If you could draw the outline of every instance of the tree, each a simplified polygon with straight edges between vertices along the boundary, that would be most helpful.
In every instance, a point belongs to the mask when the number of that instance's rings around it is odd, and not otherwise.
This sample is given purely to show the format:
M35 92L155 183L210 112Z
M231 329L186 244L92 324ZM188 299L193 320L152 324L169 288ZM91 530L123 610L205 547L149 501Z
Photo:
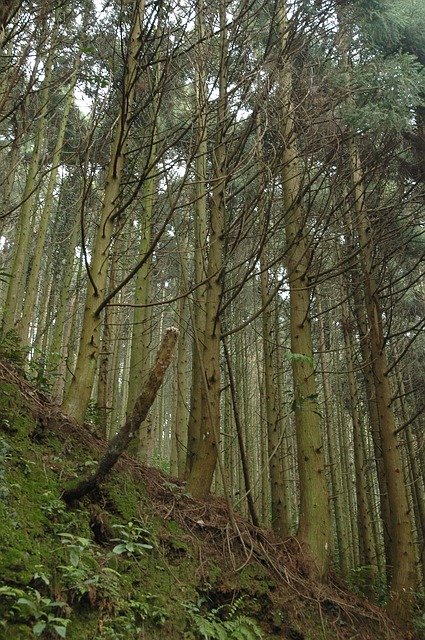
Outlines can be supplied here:
M99 351L101 320L98 308L106 293L109 250L114 229L123 175L125 155L132 123L132 112L137 78L139 77L138 58L144 11L144 0L137 0L134 5L131 20L131 28L125 62L121 104L117 122L114 129L109 162L105 182L105 191L96 234L93 245L91 263L87 265L89 279L78 356L71 384L63 401L63 410L77 421L82 422L91 396Z

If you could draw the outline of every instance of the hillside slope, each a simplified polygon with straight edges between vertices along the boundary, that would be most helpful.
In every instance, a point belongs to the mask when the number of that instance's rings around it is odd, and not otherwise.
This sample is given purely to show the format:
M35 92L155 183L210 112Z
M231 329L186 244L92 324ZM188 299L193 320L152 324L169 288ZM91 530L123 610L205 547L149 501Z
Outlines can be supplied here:
M225 500L215 498L199 503L186 494L182 483L125 455L97 494L70 510L59 497L69 481L90 471L106 446L88 427L81 428L69 421L47 397L36 390L6 362L0 362L0 518L3 526L0 541L0 637L9 640L67 637L71 640L171 639L224 639L349 640L406 640L414 635L395 627L382 611L335 584L326 587L307 580L303 574L302 558L293 540L283 544L268 531L256 529L237 515L232 523Z

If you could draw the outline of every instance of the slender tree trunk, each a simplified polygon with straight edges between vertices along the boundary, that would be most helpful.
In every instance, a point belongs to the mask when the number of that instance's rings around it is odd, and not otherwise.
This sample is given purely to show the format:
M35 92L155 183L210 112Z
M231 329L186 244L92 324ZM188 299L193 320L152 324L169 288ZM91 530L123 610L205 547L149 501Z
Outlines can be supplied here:
M290 293L290 325L294 398L293 404L295 416L300 494L300 510L297 537L305 552L311 573L320 579L324 579L328 571L331 540L329 500L326 476L320 416L317 399L317 391L313 361L313 352L310 315L309 256L309 244L306 235L306 215L299 200L302 170L296 143L296 132L293 118L294 108L292 101L292 70L286 58L280 68L280 102L282 106L281 121L281 132L284 143L282 153L282 182L284 197L287 256L286 264ZM281 37L281 51L286 55L288 31L286 9L283 5L279 11L279 25Z
M362 427L358 410L358 398L357 387L354 372L354 358L351 334L351 319L348 308L345 303L342 310L344 315L342 322L347 368L350 399L350 407L353 429L354 459L355 472L359 539L360 561L363 567L367 567L368 574L367 579L367 588L372 596L376 585L378 569L371 517L368 506L367 489L367 478L365 466L365 455L361 431Z
M377 407L373 373L371 363L372 359L370 347L370 337L364 303L361 294L361 284L356 277L352 289L354 304L354 313L359 334L359 342L362 361L362 368L365 387L368 414L373 445L379 491L379 506L382 523L382 533L383 539L387 582L391 576L391 565L390 510L382 451L382 447L379 430L379 419Z
M274 369L274 362L273 351L277 348L274 342L273 311L268 304L262 312L262 329L264 372L265 403L270 483L271 505L271 525L274 531L284 538L289 536L290 526L288 514L288 506L285 493L285 479L281 456L284 435L281 430L281 422L279 415L278 398L276 380L277 375ZM268 276L265 257L263 252L260 262L261 268L261 292L262 306L266 305L269 295Z
M244 484L243 488L246 494L248 509L252 523L256 526L259 526L259 522L254 503L250 478L249 474L248 463L242 430L242 426L239 415L238 408L236 388L235 382L231 365L229 353L226 345L224 342L224 351L228 370L230 391L232 402L233 412L236 429L241 465L243 476Z
M138 59L144 9L144 0L139 0L135 3L127 57L125 67L125 76L123 86L123 96L119 118L114 130L111 157L107 171L105 191L98 227L93 246L91 263L89 267L90 280L86 298L80 344L74 375L62 405L63 411L78 422L82 422L90 399L95 375L100 340L101 318L97 310L106 293L108 256L114 227L114 215L120 192L125 156L132 120L132 110L136 80L139 74Z
M131 413L135 402L146 379L149 370L151 345L152 341L151 309L148 305L151 298L151 280L152 260L150 256L136 275L136 279L134 303L136 305L133 316L129 378L127 408L127 414ZM144 183L141 201L142 205L141 228L141 234L139 252L140 257L144 256L149 249L151 243L154 190L154 177L152 171ZM140 441L134 440L131 446L132 454L136 456L146 457L146 451ZM143 428L139 434L142 438Z
M179 293L181 297L178 303L178 317L180 329L180 333L177 348L177 357L174 390L174 410L171 428L171 453L170 468L172 473L180 478L184 477L186 465L185 444L187 440L187 428L189 416L188 405L190 386L189 373L189 347L187 337L187 329L190 321L189 312L189 300L183 295L187 288L187 259L188 243L187 230L178 247L180 264L180 280Z
M196 287L191 315L193 335L192 350L192 371L190 412L188 426L186 464L186 477L191 470L199 443L199 438L202 416L202 390L204 384L202 362L203 339L205 332L205 317L206 287L203 283L206 279L206 271L205 267L206 257L207 229L207 191L206 187L207 173L207 92L206 82L205 9L204 0L198 0L196 21L198 42L196 50L195 73L196 107L196 136L197 154L195 160L195 181L194 240L194 283Z
M73 100L73 93L76 81L79 64L79 56L76 61L74 70L70 82L64 102L63 111L51 162L51 169L46 192L43 197L44 201L37 233L37 239L33 257L26 287L26 293L21 317L18 322L17 327L18 333L23 343L27 343L30 323L33 315L38 284L49 222L51 218L52 207L54 200L53 196L58 174L60 159L64 142L66 128L71 107Z
M195 457L187 483L187 489L194 497L203 498L209 492L218 456L220 430L220 382L221 378L220 353L221 328L220 323L220 306L223 289L222 279L225 214L226 160L227 86L227 25L225 0L221 1L220 8L220 47L219 92L217 111L217 135L216 144L213 154L213 184L210 223L210 241L208 253L207 282L204 345L202 355L202 367L204 372L202 394L202 419L200 427L200 437Z
M326 345L324 321L322 315L322 306L319 298L318 304L319 324L319 345L324 401L324 419L326 427L328 446L328 458L331 493L334 511L335 522L336 544L338 552L339 566L339 571L344 578L348 578L350 562L347 553L347 543L346 534L344 530L344 509L342 503L341 489L337 471L339 449L338 444L338 440L334 422L335 418L332 412L331 399L333 394L331 388L328 370L330 369L326 357Z
M370 223L367 218L364 201L365 197L359 155L355 145L351 140L348 145L351 172L354 190L354 204L356 224L360 246L364 284L365 302L370 334L370 344L380 435L390 511L392 576L388 608L389 614L402 619L408 619L411 609L417 580L415 566L415 557L409 506L404 481L402 464L396 432L396 424L392 406L392 397L390 383L387 372L388 367L384 344L384 336L382 322L382 314L373 262L372 241L370 235Z
M2 328L5 333L13 329L16 319L20 318L21 306L24 295L26 275L26 267L30 250L31 230L31 219L39 186L39 172L44 149L48 110L51 90L52 68L55 48L53 42L44 69L45 76L40 94L40 111L37 121L34 145L29 163L19 216L19 221L16 233L10 279L6 297Z

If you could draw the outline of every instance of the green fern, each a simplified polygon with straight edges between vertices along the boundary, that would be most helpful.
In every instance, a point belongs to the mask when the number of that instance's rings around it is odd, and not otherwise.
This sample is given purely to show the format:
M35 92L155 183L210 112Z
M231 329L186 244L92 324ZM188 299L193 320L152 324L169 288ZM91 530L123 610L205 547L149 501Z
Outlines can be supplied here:
M190 618L196 630L197 637L201 640L261 640L263 636L261 630L255 620L243 614L238 614L244 597L236 599L231 605L224 605L212 610L203 616L196 605L190 605L186 607L189 611ZM221 618L225 615L225 619Z

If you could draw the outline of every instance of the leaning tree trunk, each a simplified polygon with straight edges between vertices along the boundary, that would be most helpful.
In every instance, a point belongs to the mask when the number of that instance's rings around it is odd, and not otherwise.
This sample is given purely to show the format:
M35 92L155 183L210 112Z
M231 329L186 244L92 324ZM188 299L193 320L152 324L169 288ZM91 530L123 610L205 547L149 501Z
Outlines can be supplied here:
M173 350L179 333L176 328L170 327L165 333L153 367L150 372L146 383L141 394L137 399L132 412L121 429L109 443L106 452L93 475L87 479L80 481L74 486L64 491L62 495L63 499L69 504L79 500L90 492L94 490L107 475L127 448L132 440L136 437L140 426L145 419L154 401L158 391L164 379L165 374L171 361Z

